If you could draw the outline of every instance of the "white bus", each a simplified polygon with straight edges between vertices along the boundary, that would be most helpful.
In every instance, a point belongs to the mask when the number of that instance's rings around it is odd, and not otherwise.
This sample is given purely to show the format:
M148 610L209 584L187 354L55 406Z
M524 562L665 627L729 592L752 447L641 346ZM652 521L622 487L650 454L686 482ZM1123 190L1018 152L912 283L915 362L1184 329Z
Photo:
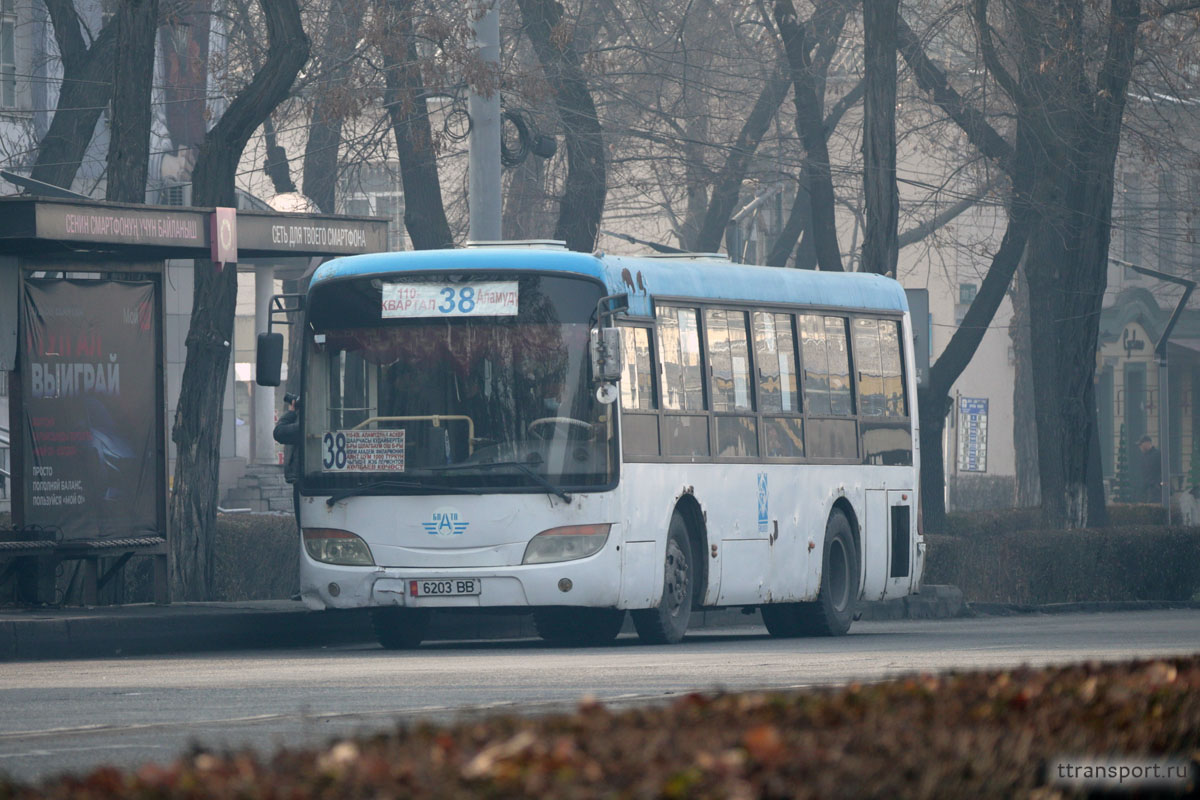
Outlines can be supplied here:
M559 643L596 644L615 638L628 610L643 641L672 644L683 637L694 609L758 607L772 636L846 633L860 603L918 591L925 547L916 522L919 459L911 324L903 289L888 277L744 266L713 255L626 257L572 252L548 242L450 250L375 254L333 260L318 268L296 316L302 348L301 596L311 609L371 607L378 639L386 647L415 647L427 633L431 609L529 610L543 639ZM260 336L259 381L278 386L281 334Z

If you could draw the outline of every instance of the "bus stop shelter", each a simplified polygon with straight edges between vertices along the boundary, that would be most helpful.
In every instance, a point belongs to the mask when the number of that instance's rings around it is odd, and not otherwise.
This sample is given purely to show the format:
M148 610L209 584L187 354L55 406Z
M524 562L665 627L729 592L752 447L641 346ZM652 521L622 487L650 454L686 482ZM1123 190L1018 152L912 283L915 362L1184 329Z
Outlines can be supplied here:
M101 589L136 555L154 558L154 602L169 602L167 559L169 555L167 387L168 343L181 354L187 319L175 320L178 330L168 331L167 299L182 289L165 281L167 263L193 259L196 269L253 264L256 281L256 330L266 330L275 265L386 250L388 224L383 219L168 206L153 206L28 197L0 198L0 369L8 372L13 525L0 531L0 591L14 583L20 600L42 604L59 603L58 566L65 562L80 562L82 602L96 604Z

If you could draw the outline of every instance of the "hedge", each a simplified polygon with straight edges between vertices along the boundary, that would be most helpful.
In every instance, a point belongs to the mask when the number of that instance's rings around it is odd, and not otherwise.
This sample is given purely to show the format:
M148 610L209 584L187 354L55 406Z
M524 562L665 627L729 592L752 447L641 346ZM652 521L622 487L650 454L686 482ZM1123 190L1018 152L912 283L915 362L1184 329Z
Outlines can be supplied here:
M945 535L965 537L989 536L1020 531L1030 531L1042 528L1041 508L1010 508L997 510L966 512L951 512L946 514ZM1149 504L1112 504L1107 507L1109 527L1118 528L1132 526L1163 525L1166 521L1164 509L1161 505ZM1172 518L1177 522L1180 518L1177 509Z
M216 531L213 600L239 601L289 598L299 593L299 537L294 517L290 514L223 514L219 515Z
M951 584L960 587L966 601L980 603L1039 604L1098 601L1192 601L1200 588L1200 528L1137 525L1105 529L1000 531L990 527L991 521L984 520L967 536L927 535L927 557L924 581L929 584Z
M299 542L295 521L291 514L218 514L215 532L214 551L215 556L212 601L241 601L291 598L298 593ZM126 603L150 602L152 598L152 564L149 558L138 558L129 562L125 570L124 595L115 594L115 582L106 589L101 603L121 602ZM63 599L65 605L79 604L77 580L73 588ZM68 566L60 581L60 593L69 584L72 567ZM12 600L12 586L0 593L0 603ZM8 514L1 514L0 526L10 524Z

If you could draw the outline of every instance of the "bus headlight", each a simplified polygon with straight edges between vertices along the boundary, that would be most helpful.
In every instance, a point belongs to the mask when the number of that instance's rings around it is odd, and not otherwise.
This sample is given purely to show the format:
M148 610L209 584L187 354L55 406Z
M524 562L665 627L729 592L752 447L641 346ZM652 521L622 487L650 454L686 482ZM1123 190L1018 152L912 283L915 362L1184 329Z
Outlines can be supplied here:
M579 559L595 554L604 548L612 524L602 524L580 525L553 528L539 533L530 540L524 555L523 564L551 563Z
M304 528L303 533L304 547L309 556L317 561L330 564L354 566L374 566L373 557L365 541L358 536L348 531L338 529L316 528Z

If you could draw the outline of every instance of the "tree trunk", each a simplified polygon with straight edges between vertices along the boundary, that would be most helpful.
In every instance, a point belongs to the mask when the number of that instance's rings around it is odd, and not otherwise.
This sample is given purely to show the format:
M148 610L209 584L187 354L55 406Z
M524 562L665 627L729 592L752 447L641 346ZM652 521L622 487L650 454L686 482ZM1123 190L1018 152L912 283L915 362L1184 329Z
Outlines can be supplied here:
M709 199L709 186L713 178L705 159L707 148L705 144L709 139L709 115L701 108L701 104L695 99L699 92L688 93L689 105L685 106L685 112L688 116L684 123L685 138L681 144L684 156L684 189L686 196L685 217L677 233L679 247L686 251L696 252L699 233L707 210Z
M939 394L925 390L918 390L918 408L920 459L920 507L924 533L946 533L946 514L945 493L946 479L943 452L943 439L947 415L952 405L951 397L945 391Z
M72 0L44 0L52 21L63 64L63 75L56 110L48 130L39 144L30 178L69 190L93 136L97 125L112 96L113 87L108 78L113 74L116 49L117 26L110 23L103 28L90 47L85 44L80 28L80 22Z
M1038 464L1036 427L1027 423L1035 418L1032 369L1032 344L1029 323L1029 290L1024 265L1017 272L1012 294L1013 315L1010 325L1010 333L1014 354L1013 410L1016 483L1016 502L1019 507L1034 508L1041 504Z
M793 248L797 248L795 266L798 268L815 269L815 254L811 246L811 236L805 236L811 221L811 208L806 175L801 173L788 217L780 232L768 253L766 265L784 268L791 256Z
M360 32L363 15L363 0L331 0L325 23L326 37L322 50L322 57L327 65L328 84L337 89L318 92L313 105L303 163L302 193L315 203L323 213L332 214L336 211L336 188L339 152L341 144L346 101L346 82L353 71L351 58Z
M1024 58L1020 101L1037 96L1039 105L1024 104L1019 118L1038 133L1040 167L1035 192L1039 202L1039 226L1031 238L1028 256L1034 388L1043 515L1049 525L1073 528L1088 526L1088 474L1096 422L1094 379L1099 318L1106 282L1115 161L1129 80L1133 66L1140 10L1140 0L1113 0L1108 23L1108 43L1094 89L1084 78L1080 48L1063 48L1073 43L1071 26L1047 24L1044 18L1026 9L1018 19L1026 52L1040 54L1051 48L1070 54L1056 70L1046 72Z
M896 180L896 147L895 114L897 83L896 52L896 23L899 0L863 0L865 68L864 126L863 137L865 221L861 270L895 277L898 257L898 224L899 202Z
M553 234L552 222L547 224L545 209L546 194L545 179L546 171L544 159L533 155L511 170L502 213L502 235L506 240L549 239Z
M925 529L932 532L943 531L945 512L945 479L941 442L946 416L950 408L950 390L973 356L1006 292L1025 248L1032 226L1031 214L1023 197L1018 194L1009 210L1009 221L1002 241L985 276L975 299L946 347L930 368L926 389L919 397L919 413L921 453L921 504Z
M219 272L210 261L195 260L193 280L193 307L186 341L187 353L172 437L177 446L176 471L170 505L173 594L184 600L209 600L212 583L214 533L218 495L222 404L229 365L237 287L236 266L228 265ZM235 178L240 158L250 136L285 96L308 57L309 41L302 28L297 0L260 0L270 41L267 59L204 139L194 171L193 206L235 206Z
M579 55L573 41L563 42L559 35L564 8L555 0L518 0L524 30L534 48L547 80L554 93L555 103L564 127L568 169L555 235L565 241L570 250L589 252L594 250L607 192L606 163L603 135L594 103L583 72Z
M387 28L391 33L380 45L385 62L385 103L391 120L400 165L405 204L405 225L415 250L452 247L453 240L444 207L426 96L413 27L412 0L383 0L382 6L388 20Z
M278 143L274 124L269 115L263 122L266 156L263 166L263 171L272 182L276 194L287 194L296 192L297 188L291 176L290 163L286 149Z
M145 203L151 122L151 100L158 13L158 0L127 0L119 6L113 22L117 31L117 46L114 60L113 109L107 167L106 198L111 201Z
M807 176L811 210L811 232L819 268L824 271L843 271L838 242L834 207L835 199L826 136L821 86L813 69L807 25L799 22L791 0L775 0L773 14L785 46L794 88L794 98L797 111L797 128L805 149L801 172Z

